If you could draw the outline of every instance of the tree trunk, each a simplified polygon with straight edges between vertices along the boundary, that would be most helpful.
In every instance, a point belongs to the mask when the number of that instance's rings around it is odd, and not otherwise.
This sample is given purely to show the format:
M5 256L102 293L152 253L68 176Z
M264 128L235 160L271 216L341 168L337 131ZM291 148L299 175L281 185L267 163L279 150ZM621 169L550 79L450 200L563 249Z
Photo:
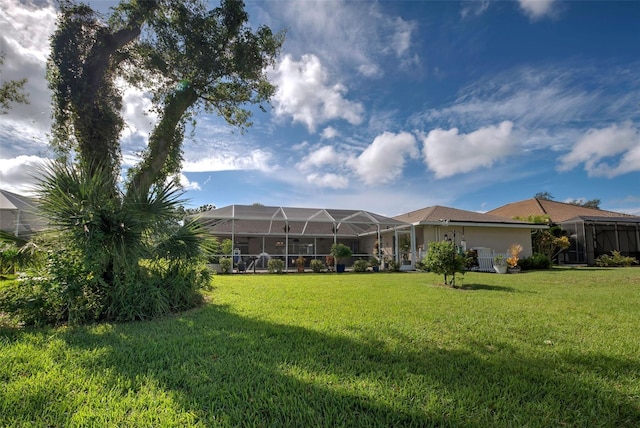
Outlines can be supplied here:
M179 159L182 140L182 129L180 125L185 113L198 99L198 95L190 86L171 95L165 105L162 117L149 139L149 144L143 159L137 167L129 187L129 191L136 191L143 195L147 194L153 184L162 180L169 174L176 172L180 164ZM173 167L167 168L167 160L175 162L169 162Z

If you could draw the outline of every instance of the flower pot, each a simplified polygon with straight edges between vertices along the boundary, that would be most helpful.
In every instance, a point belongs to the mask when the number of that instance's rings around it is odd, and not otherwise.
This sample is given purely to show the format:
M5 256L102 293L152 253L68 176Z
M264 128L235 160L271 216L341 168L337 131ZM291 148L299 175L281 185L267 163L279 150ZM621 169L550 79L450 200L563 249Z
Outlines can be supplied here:
M305 270L304 266L297 266L297 272L300 273L304 273L305 271Z
M506 274L507 272L507 266L505 265L493 265L494 270L499 274Z
M508 273L519 273L521 272L521 268L520 266L517 266L513 267L509 267L508 269Z
M336 267L336 271L337 273L341 273L345 272L346 265L344 264L337 264Z
M373 266L372 268L373 272L379 272L379 266Z

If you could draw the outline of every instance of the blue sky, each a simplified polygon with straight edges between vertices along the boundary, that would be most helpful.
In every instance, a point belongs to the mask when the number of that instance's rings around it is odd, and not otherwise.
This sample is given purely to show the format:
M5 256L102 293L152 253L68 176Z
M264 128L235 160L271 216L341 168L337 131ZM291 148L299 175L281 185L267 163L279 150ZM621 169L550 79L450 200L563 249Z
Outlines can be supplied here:
M216 117L199 115L196 127L186 133L182 176L190 206L252 204L363 209L390 216L436 204L481 212L549 191L558 201L599 198L604 209L640 214L640 3L633 1L392 1L247 1L251 25L267 24L275 30L288 30L281 57L268 76L279 88L266 114L256 109L252 126L243 135ZM23 194L30 183L34 164L51 155L46 143L50 112L44 72L49 36L55 25L55 8L45 1L0 0L0 48L6 57L1 79L29 77L30 106L18 106L0 118L0 187ZM125 116L129 124L123 136L124 166L133 164L155 119L144 111L150 106L144 94L125 87ZM106 11L111 2L93 0L92 5Z

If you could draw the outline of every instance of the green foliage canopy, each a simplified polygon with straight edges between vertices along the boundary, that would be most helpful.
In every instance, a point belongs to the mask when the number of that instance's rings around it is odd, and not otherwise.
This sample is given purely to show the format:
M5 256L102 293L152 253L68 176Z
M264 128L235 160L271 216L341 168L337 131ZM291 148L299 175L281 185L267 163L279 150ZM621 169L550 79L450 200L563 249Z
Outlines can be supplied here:
M1 82L0 87L0 114L5 114L10 108L11 103L21 103L28 104L28 98L22 91L27 79L24 78L19 80L13 80ZM0 71L4 63L4 57L0 54Z
M446 241L440 242L430 242L428 246L428 251L422 262L432 272L444 275L444 284L455 286L455 274L460 273L464 274L466 267L465 257L457 253L456 247L452 242Z
M122 1L106 21L88 6L63 2L57 30L52 37L52 50L47 75L54 94L54 128L55 146L63 157L74 151L80 165L91 170L103 165L115 171L120 165L119 139L124 123L121 113L122 97L116 81L123 79L149 93L159 120L151 135L140 163L130 170L129 188L139 188L143 194L153 185L178 172L181 165L181 150L186 122L200 110L219 114L231 124L242 129L251 125L249 110L242 106L249 104L264 105L276 90L266 79L266 68L274 63L283 41L283 34L275 34L264 25L253 32L247 25L248 18L241 0L222 0L220 6L209 10L205 1L197 0L180 1L165 0L161 1Z

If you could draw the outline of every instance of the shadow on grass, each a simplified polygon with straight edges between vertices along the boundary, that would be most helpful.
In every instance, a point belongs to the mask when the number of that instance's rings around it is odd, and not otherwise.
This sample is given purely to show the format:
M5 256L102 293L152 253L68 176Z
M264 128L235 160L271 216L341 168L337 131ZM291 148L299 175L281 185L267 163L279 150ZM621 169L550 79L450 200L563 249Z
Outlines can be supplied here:
M557 355L534 358L504 344L471 343L468 349L449 349L435 344L418 347L407 337L391 348L383 332L363 330L352 337L335 336L300 327L281 325L238 315L221 306L210 305L182 316L159 321L69 329L58 333L68 348L65 353L78 354L76 365L99 381L109 396L104 398L116 402L145 390L149 382L170 393L182 412L205 426L417 426L634 426L640 423L640 407L631 398L612 389L598 388L598 378L613 384L611 376L619 369L639 375L639 363L612 359L606 362L611 372L595 373L596 378L583 379L578 371L557 372ZM41 399L42 390L19 398L31 404L23 408L43 413L12 416L38 422L49 409L50 402ZM89 406L85 417L127 424L127 415L91 415L98 410ZM75 394L69 392L67 402L56 406L73 410ZM162 410L151 406L148 411L157 413L156 425L163 425ZM580 368L589 369L579 360ZM42 332L44 342L49 333ZM65 357L58 364L65 365Z
M522 291L511 287L490 285L474 283L470 284L462 284L456 288L463 290L475 291L479 290L490 291L494 291L509 292L513 293L522 292Z
M561 273L569 271L587 272L592 271L607 271L616 268L610 267L602 267L579 265L556 265L549 269L533 270L527 272L540 272Z

